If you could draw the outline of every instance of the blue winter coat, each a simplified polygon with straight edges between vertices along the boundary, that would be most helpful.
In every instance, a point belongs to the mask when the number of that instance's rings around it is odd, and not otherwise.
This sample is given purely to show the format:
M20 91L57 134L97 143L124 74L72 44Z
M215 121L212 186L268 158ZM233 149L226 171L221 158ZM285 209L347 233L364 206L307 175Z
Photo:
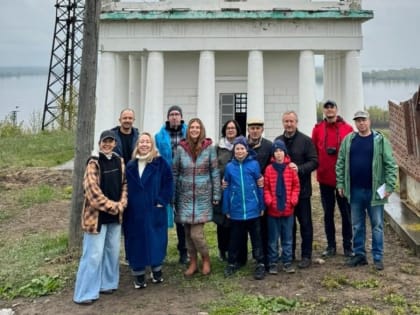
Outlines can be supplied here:
M257 186L257 180L262 176L259 164L255 159L256 153L252 150L250 150L248 156L241 162L234 158L226 166L224 173L224 179L228 184L223 193L223 214L229 214L230 218L234 220L247 220L259 217L261 213L265 208L263 196L263 190Z
M157 157L152 162L147 164L140 179L138 169L138 160L132 160L128 163L126 172L128 191L128 204L124 214L127 259L128 259L130 266L133 270L141 270L148 266L154 266L161 265L166 255L168 240L167 230L168 226L166 207L172 198L173 192L173 178L171 169L167 162L161 157ZM162 205L162 207L157 207L157 204Z
M189 149L187 142L183 139L177 148L177 152L173 161L173 172L175 183L175 201L176 209L175 222L182 223L195 224L208 222L212 220L213 212L213 206L212 201L220 201L220 173L218 167L217 155L211 139L204 139L202 146L202 150L195 161Z
M169 133L169 122L167 121L161 128L155 136L155 140L156 146L160 154L171 167L172 165L172 150L171 139ZM173 213L173 208L171 203L167 204L168 222L168 227L173 227L174 216ZM185 138L186 134L187 126L182 120L181 123L181 129L182 137Z

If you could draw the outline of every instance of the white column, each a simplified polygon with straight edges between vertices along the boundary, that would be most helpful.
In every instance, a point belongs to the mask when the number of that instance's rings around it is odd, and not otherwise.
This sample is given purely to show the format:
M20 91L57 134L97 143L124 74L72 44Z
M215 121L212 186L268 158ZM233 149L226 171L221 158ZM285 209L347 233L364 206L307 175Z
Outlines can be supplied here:
M342 62L343 56L341 52L330 51L325 53L324 58L324 100L334 100L338 105L340 111L343 102L342 95Z
M353 115L356 111L365 109L364 108L363 89L362 76L360 64L360 55L358 51L348 51L345 55L344 95L343 100L343 109L341 112L345 120L351 123Z
M153 134L157 132L165 119L163 109L164 80L164 58L162 52L150 52L148 56L147 64L146 87L145 103L143 121L143 130Z
M263 59L263 55L262 51L250 51L248 58L248 77L247 90L248 94L247 101L247 119L251 119L253 118L260 119L264 121L264 78Z
M215 89L215 56L213 51L202 51L200 54L199 65L198 84L197 117L201 118L206 129L206 136L215 140L216 138L216 121L217 123L216 114Z
M118 121L118 117L115 117L115 112L117 111L115 101L115 75L116 69L115 54L111 52L102 52L99 59L100 59L98 70L98 76L97 80L98 84L96 93L97 97L96 110L94 143L96 149L100 133L104 130L110 129L117 125Z
M137 127L141 128L142 122L139 118L144 116L140 113L141 97L141 60L139 55L134 54L130 53L128 58L129 64L129 73L128 96L128 107L132 108L135 112L136 116L136 120L134 124Z
M120 54L116 54L116 79L114 88L116 91L116 95L115 100L116 104L117 112L114 113L115 117L119 117L121 110L128 107L129 76L129 67L128 58L124 55Z
M300 51L299 64L299 107L298 114L299 118L298 127L299 130L309 136L311 136L312 130L316 122L316 85L315 76L314 55L312 51L306 51Z

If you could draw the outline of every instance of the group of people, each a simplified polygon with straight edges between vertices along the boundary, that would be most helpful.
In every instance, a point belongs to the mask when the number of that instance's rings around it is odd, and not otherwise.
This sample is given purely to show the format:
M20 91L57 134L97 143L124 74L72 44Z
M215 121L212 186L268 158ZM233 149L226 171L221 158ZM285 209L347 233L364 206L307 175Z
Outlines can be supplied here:
M299 225L301 240L299 268L307 268L311 266L313 235L311 198L312 192L311 174L316 169L320 189L327 246L322 256L326 257L335 256L337 249L335 236L334 211L336 201L342 218L343 250L349 266L367 265L365 245L365 218L368 213L372 227L372 252L375 268L383 270L383 206L396 185L396 166L389 141L380 133L370 128L369 112L358 111L354 116L357 132L338 115L335 101L326 101L323 107L324 119L314 126L311 138L298 130L298 116L293 110L282 114L284 133L272 141L263 137L264 121L250 118L247 122L248 137L244 137L237 121L229 120L222 127L222 136L216 146L206 135L205 128L200 118L194 118L185 124L181 107L172 105L168 110L166 122L154 137L148 132L140 133L133 125L135 118L133 109L125 109L120 113L120 125L101 134L98 154L88 159L84 180L85 201L82 213L83 251L77 274L73 301L80 304L91 304L102 294L110 294L118 288L121 225L124 238L125 256L134 279L134 287L138 289L147 287L146 268L151 267L150 282L157 283L163 282L162 265L165 259L168 241L167 229L175 222L178 241L179 262L188 266L183 275L190 277L200 270L204 276L211 273L209 250L204 231L205 224L212 221L217 224L217 242L220 260L226 261L224 276L229 277L248 262L248 233L252 247L252 256L256 263L253 277L260 281L267 273L278 274L280 264L286 273L296 272L292 264L296 259L296 232Z

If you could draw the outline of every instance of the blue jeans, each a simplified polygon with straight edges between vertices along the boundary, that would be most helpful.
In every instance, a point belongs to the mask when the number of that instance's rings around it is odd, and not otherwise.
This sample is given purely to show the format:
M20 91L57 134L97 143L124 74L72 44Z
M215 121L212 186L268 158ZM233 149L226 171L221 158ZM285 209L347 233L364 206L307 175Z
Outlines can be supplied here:
M274 217L268 216L268 255L269 263L277 263L279 260L279 237L281 241L282 252L281 256L281 260L283 264L290 263L292 262L292 254L293 234L294 216L293 215L286 217Z
M118 288L119 278L119 258L121 230L121 225L116 223L110 224L102 224L100 234L84 233L83 244L83 252L81 257L77 274L73 300L76 302L82 302L88 300L94 300L99 298L99 292Z
M383 259L383 236L384 214L384 205L371 206L372 190L360 188L351 188L351 215L353 230L353 249L355 254L366 256L365 244L366 238L366 212L370 219L372 234L372 255L375 262Z

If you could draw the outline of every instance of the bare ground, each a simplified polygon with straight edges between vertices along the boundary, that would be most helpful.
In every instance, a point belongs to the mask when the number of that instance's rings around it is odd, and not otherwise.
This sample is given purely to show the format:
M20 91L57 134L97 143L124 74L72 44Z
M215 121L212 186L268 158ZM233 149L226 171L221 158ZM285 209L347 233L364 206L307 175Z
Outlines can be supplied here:
M222 290L228 281L235 281L237 290L244 294L270 296L280 296L299 300L303 306L286 314L338 314L344 307L355 306L368 306L381 314L420 314L420 259L414 255L387 224L385 228L385 270L381 272L374 270L370 255L368 266L350 268L345 266L341 246L335 257L319 262L320 255L325 246L325 240L317 186L314 184L313 210L314 230L314 254L312 267L289 275L281 272L277 276L269 275L262 281L252 280L252 263L248 265L232 279L224 279L222 275L224 265L216 259L216 249L212 247L213 272L206 281L188 280L182 277L183 268L174 260L169 260L164 267L165 281L160 285L149 284L145 290L134 290L128 266L121 265L119 290L110 295L101 295L99 300L90 306L80 306L72 303L73 281L62 291L54 295L33 299L25 299L21 298L10 301L0 300L0 308L12 308L16 314L148 314L205 314L209 309L209 303L223 303L226 290ZM7 220L0 223L0 239L5 242L19 239L22 235L39 231L61 232L67 230L69 219L69 201L55 201L47 204L37 205L21 212L11 223ZM7 198L7 191L42 183L61 187L71 185L71 173L67 171L56 171L40 168L18 171L1 171L0 176L0 184L5 196L0 199L0 210L13 206L13 201ZM403 307L406 313L396 313L397 302L392 302L394 296L402 296L405 300ZM377 283L372 287L357 288L357 283L367 285ZM174 252L175 241L171 239L169 251ZM341 238L337 232L337 240L340 245ZM366 246L370 249L370 237ZM171 232L172 239L175 234ZM246 314L256 313L251 311Z

